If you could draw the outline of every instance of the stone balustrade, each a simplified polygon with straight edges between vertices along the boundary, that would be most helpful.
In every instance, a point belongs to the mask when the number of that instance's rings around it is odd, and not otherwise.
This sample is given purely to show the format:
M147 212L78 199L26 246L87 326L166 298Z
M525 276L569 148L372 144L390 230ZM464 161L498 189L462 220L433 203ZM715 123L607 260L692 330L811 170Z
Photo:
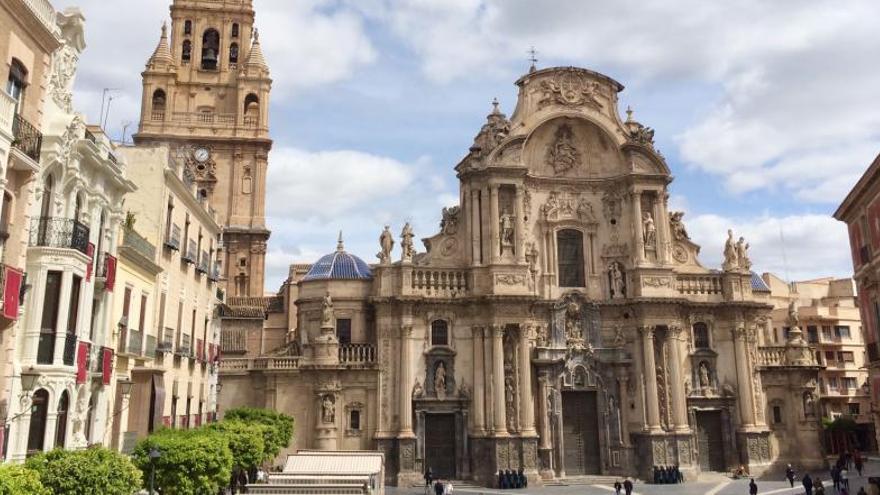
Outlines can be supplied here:
M676 281L676 288L680 294L693 295L718 295L722 294L722 279L720 275L678 275Z
M24 0L24 2L33 13L38 20L42 23L47 30L53 33L58 33L59 29L56 23L56 12L51 3L47 0Z
M300 364L300 356L283 356L281 357L236 358L224 358L220 360L219 366L220 372L238 372L256 370L289 370L298 369Z
M771 347L760 347L758 354L758 365L763 366L784 366L786 363L786 346L773 346Z
M414 269L412 273L412 283L411 288L415 294L426 296L453 297L467 295L469 292L469 273L463 270L429 269Z
M340 345L338 350L339 360L340 363L356 364L367 364L376 362L376 348L375 344L361 343Z
M771 346L759 347L758 352L758 366L769 367L796 366L818 366L813 349L805 345L799 345L798 344L785 346Z

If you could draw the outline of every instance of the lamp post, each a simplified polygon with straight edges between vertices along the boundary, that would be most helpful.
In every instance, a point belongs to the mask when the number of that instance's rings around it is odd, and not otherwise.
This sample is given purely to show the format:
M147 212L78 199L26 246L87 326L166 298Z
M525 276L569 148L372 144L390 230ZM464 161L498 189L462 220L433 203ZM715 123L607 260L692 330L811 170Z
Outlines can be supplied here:
M21 386L20 397L23 398L29 395L35 386L40 375L32 366L26 370L22 370L19 375ZM8 454L7 450L9 435L9 431L12 423L20 417L30 412L30 407L5 420L3 426L3 435L2 444L0 444L0 460L4 459Z
M151 467L150 482L149 495L154 495L155 477L155 463L161 456L161 452L157 448L153 447L149 451L148 455L150 460Z

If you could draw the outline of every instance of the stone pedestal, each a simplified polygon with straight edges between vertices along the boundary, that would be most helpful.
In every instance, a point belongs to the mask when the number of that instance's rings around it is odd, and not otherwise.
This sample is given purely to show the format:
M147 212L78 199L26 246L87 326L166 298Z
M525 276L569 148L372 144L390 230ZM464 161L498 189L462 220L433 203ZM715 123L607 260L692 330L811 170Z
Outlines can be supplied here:
M738 431L736 435L738 450L740 454L741 463L747 467L748 473L752 476L760 476L770 468L772 460L771 456L770 435L769 431L760 431ZM824 468L824 462L821 455L821 450L817 444L814 449L807 449L802 452L804 457L798 460L799 469ZM812 463L806 462L814 451L819 463Z
M416 451L417 447L416 438L399 438L396 440L399 463L396 481L397 487L408 487L415 484L424 483L424 473L421 472L421 467L416 461Z
M635 443L635 456L637 464L634 468L640 478L648 481L652 480L652 466L671 466L678 465L686 480L696 480L699 470L695 453L694 436L690 434L660 433L634 433Z
M334 365L338 364L339 360L338 354L339 344L335 334L335 329L331 323L330 325L324 324L321 329L321 334L311 343L313 363L319 365Z

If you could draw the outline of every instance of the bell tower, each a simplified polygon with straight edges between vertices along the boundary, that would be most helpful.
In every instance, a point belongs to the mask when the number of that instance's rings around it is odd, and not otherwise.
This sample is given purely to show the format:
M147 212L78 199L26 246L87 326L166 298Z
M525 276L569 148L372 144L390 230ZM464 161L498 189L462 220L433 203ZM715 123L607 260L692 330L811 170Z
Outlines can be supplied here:
M263 296L266 244L270 234L265 225L265 190L268 154L272 145L268 128L268 109L271 80L268 66L261 51L252 0L172 0L170 32L163 24L160 40L143 73L142 109L138 132L134 137L135 144L168 143L176 155L178 162L189 168L195 180L198 195L215 211L217 220L223 228L223 241L216 258L220 264L220 274L229 294L237 296Z

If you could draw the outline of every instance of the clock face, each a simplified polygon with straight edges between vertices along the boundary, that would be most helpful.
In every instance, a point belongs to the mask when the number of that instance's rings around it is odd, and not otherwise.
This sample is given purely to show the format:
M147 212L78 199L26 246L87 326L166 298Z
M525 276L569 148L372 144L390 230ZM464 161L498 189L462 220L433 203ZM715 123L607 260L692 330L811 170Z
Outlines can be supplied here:
M197 162L203 163L207 161L210 157L210 152L206 147L200 147L195 149L193 156Z

